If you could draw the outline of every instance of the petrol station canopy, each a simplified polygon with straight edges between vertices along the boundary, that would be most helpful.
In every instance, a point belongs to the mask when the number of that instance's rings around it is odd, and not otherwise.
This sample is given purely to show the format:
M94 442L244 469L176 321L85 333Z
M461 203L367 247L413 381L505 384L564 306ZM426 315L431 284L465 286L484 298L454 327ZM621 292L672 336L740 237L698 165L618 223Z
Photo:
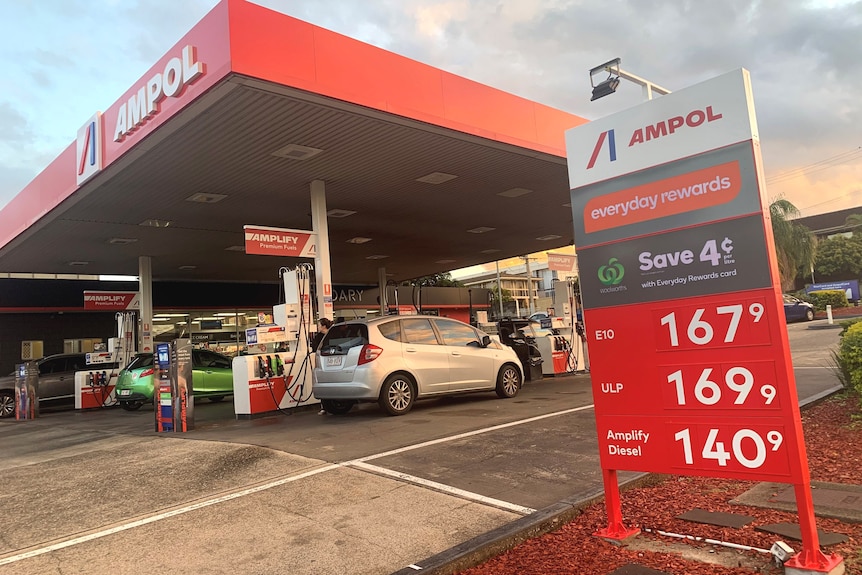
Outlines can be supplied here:
M138 256L152 256L153 278L240 281L275 281L277 267L295 265L299 260L244 254L243 225L311 230L310 183L320 179L325 185L333 281L343 284L375 284L382 266L391 279L400 280L572 244L573 232L563 133L585 119L482 85L242 0L224 0L209 13L103 114L83 123L76 140L0 212L0 272L138 274Z

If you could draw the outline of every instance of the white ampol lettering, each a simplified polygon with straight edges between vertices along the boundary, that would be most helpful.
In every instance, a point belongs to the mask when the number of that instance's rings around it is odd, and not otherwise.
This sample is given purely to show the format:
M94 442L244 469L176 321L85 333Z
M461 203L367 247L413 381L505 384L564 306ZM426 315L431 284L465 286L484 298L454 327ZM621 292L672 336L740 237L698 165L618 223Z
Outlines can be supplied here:
M145 85L140 87L127 101L119 107L113 136L114 142L120 142L154 115L159 112L159 104L165 97L178 97L186 85L194 83L198 78L204 74L204 65L196 60L195 47L188 45L183 48L182 59L175 57L171 58L166 64L163 72L155 74Z

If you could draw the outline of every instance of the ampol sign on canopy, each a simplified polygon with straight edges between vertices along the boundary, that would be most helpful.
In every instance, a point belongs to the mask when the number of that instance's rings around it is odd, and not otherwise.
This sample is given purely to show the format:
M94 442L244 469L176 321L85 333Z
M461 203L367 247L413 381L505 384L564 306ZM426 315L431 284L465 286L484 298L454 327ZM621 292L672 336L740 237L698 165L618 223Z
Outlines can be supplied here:
M821 554L814 522L810 483L771 233L764 215L765 192L759 177L760 152L748 72L739 70L568 131L566 137L574 223L587 336L589 345L598 438L608 511L608 527L598 534L618 539L633 533L622 522L616 470L628 470L794 483L804 550L791 560L796 567L828 572L841 558Z

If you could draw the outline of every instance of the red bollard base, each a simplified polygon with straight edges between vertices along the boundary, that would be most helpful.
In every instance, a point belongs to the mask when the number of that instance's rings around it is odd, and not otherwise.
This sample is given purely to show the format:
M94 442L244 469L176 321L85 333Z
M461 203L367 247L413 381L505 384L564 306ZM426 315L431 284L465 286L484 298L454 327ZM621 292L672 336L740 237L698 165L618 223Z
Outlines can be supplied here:
M845 575L845 565L843 559L840 555L834 554L826 555L818 551L812 554L803 551L793 556L784 564L785 570L785 575Z
M638 535L642 530L636 528L630 529L627 528L623 525L616 525L601 529L593 534L593 536L599 537L612 544L621 544L628 538Z

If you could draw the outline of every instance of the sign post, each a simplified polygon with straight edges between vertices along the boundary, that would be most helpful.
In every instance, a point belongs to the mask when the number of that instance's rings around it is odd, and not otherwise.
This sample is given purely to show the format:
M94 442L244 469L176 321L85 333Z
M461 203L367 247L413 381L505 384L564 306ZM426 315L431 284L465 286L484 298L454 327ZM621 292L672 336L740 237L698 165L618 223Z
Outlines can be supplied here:
M748 71L738 70L568 131L566 138L573 211L587 339L589 344L597 430L609 525L596 535L618 540L638 532L624 526L616 471L629 470L790 483L795 487L803 549L785 565L806 572L829 572L843 564L840 556L821 553L815 524L810 482L761 165L760 150Z

